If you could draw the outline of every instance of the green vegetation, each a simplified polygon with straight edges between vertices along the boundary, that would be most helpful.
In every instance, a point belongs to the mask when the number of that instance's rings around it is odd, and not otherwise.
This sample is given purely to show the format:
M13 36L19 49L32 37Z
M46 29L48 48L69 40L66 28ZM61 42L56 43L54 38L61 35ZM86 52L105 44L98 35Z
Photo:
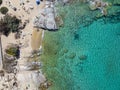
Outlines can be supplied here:
M16 56L17 50L17 48L15 47L11 47L7 49L6 48L6 53L13 56Z
M2 7L1 6L0 11L2 14L7 14L8 10L8 8L6 7Z
M0 20L0 31L3 35L8 36L10 32L14 32L12 33L17 32L18 32L18 28L20 23L21 23L21 19L20 21L17 17L14 16L6 15Z
M0 0L0 6L2 4L2 0Z

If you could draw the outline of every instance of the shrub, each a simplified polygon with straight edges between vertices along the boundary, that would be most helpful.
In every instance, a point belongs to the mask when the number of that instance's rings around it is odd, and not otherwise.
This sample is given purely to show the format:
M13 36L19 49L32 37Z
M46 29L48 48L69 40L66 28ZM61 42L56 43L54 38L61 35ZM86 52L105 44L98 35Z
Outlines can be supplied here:
M20 51L18 46L11 46L5 50L6 53L13 56L17 58L19 58L20 54Z
M12 33L17 32L18 32L18 28L21 21L22 20L20 20L16 17L15 16L5 15L0 21L0 31L3 35L8 36L10 32L14 32Z
M13 56L17 56L16 55L17 48L13 47L10 47L10 48L6 50L6 53Z
M6 14L8 12L8 8L6 7L2 7L1 6L0 11L2 14Z
M2 0L0 0L0 6L2 4Z

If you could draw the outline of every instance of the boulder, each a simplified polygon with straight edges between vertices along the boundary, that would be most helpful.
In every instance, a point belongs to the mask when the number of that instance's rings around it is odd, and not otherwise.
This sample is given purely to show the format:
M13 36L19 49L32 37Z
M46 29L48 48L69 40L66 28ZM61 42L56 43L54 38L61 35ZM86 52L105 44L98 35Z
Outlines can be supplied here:
M57 16L55 19L56 22L59 27L60 27L64 25L62 18L63 17Z
M36 70L40 68L41 67L41 63L39 62L27 62L27 63L19 66L20 71L21 70L25 70L23 71L28 70L26 71L32 70Z
M55 16L56 12L55 14L55 8L52 2L51 4L50 1L46 1L46 5L45 3L46 7L41 10L39 14L34 20L34 22L33 22L35 27L40 28L42 28L46 30L46 29L49 30L57 30L58 28L57 24L55 20L56 14Z
M82 55L78 58L81 60L86 60L87 58L87 56L86 55Z
M34 84L38 86L42 83L46 81L46 80L43 74L38 71L32 73L32 77Z
M89 5L90 10L96 10L97 8L95 2L91 1L90 0Z
M68 58L73 59L75 58L76 54L75 53L71 53L68 57Z

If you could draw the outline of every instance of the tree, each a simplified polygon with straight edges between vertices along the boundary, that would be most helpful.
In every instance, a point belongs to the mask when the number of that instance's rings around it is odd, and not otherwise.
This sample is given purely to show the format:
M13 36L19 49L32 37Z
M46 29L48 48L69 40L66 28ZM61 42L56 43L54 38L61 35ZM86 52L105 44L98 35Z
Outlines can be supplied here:
M0 33L6 36L9 36L7 35L11 32L10 31L6 24L3 20L4 19L1 19L0 24Z
M4 16L0 21L0 31L3 35L8 36L10 32L14 32L12 33L18 32L18 28L20 23L21 23L21 19L20 21L16 16L11 16L7 14L7 15Z
M2 4L2 0L0 0L0 6Z
M8 8L6 7L2 7L1 6L0 11L2 14L6 14L8 12Z

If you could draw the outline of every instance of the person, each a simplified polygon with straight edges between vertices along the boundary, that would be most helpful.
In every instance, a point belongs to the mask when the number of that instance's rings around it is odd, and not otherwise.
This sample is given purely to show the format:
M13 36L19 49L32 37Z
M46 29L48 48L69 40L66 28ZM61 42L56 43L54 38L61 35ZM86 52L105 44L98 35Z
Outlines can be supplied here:
M39 5L40 4L40 0L36 0L36 4Z

